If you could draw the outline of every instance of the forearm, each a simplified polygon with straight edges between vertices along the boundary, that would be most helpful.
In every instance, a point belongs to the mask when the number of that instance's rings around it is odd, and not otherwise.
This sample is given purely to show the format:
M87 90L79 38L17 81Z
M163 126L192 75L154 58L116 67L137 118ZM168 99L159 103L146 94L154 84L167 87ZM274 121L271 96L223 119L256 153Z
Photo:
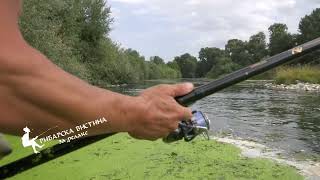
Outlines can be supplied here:
M0 24L1 28L0 35L1 42L0 43L0 128L2 132L12 134L19 135L23 134L22 127L29 126L34 134L39 134L50 128L58 126L54 131L59 131L74 127L100 118L106 118L109 122L98 126L89 130L88 134L91 135L114 132L128 131L129 124L126 112L136 108L133 97L125 96L95 87L65 72L56 66L49 60L39 52L28 45L23 38L19 30L18 24L18 20L21 4L21 0L4 0L0 2Z
M33 135L38 135L49 129L57 126L53 133L71 128L101 118L105 118L108 122L95 127L88 130L88 136L113 132L127 132L135 138L153 140L166 136L177 128L180 121L190 119L192 116L191 110L180 105L175 101L175 97L184 95L192 91L194 85L190 84L170 85L163 85L147 89L137 97L132 97L123 95L95 87L65 72L56 66L38 51L32 48L26 43L21 34L18 27L18 19L21 1L19 0L0 0L0 74L0 130L5 133L19 135L23 134L22 129L27 125L32 131Z
M45 57L30 47L25 47L24 56L18 59L12 58L8 61L2 60L2 67L0 80L1 90L0 114L2 115L0 123L1 127L11 127L9 128L0 128L11 134L20 134L23 127L27 126L37 131L42 132L57 125L59 130L70 128L80 124L98 119L104 117L109 122L91 130L89 135L113 132L126 131L127 127L126 119L128 114L126 112L134 106L134 98L122 95L92 86L81 80L65 72L53 64Z

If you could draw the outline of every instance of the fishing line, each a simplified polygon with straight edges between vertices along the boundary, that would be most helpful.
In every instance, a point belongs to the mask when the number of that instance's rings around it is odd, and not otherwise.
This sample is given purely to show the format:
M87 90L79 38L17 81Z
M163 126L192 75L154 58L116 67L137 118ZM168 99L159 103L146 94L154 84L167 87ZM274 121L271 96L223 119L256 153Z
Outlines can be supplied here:
M44 134L53 129L55 129L59 127L57 126L50 128L44 132L39 135L37 135L38 137Z

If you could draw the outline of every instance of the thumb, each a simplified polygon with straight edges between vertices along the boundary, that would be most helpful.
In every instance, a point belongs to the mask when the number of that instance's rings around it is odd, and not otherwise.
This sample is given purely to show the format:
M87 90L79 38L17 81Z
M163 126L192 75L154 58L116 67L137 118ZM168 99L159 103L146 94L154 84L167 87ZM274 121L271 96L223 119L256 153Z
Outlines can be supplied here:
M194 85L191 83L180 83L182 84L173 85L172 94L173 97L177 97L185 95L189 93L194 89Z

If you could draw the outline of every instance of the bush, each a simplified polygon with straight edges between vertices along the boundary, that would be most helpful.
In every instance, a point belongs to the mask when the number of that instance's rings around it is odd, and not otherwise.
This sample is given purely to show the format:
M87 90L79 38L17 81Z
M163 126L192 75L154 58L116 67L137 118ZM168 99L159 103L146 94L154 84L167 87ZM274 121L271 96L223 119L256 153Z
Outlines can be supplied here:
M295 84L300 81L300 82L315 83L315 84L320 83L320 67L303 66L301 67L289 67L279 68L276 72L276 74L275 79L277 84Z

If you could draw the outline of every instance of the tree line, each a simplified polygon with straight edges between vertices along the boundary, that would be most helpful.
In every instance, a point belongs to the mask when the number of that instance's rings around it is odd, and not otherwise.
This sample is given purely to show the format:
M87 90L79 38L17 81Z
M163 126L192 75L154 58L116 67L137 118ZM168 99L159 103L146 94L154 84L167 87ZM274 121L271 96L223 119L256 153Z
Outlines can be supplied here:
M65 70L93 84L114 84L133 83L149 79L163 79L207 77L214 78L258 61L264 58L286 50L298 43L302 43L320 36L320 9L316 9L310 14L301 19L299 27L299 34L292 34L288 32L288 27L284 24L275 24L269 27L270 37L270 41L267 45L265 33L260 32L250 37L249 41L244 41L236 39L229 40L224 49L210 47L202 48L199 53L199 57L197 58L187 53L176 57L171 61L167 63L161 57L157 56L152 57L148 60L136 50L122 48L116 43L110 39L109 35L113 21L110 9L105 0L24 0L23 9L23 13L20 19L20 26L23 36L31 45L43 53L56 64ZM319 56L314 55L306 58L303 62L308 63L320 63Z
M173 62L168 63L169 66L180 70L183 78L204 78L202 77L216 78L220 76L234 71L254 63L258 62L263 59L285 51L298 45L320 37L320 8L316 8L311 14L307 15L300 20L298 33L294 34L288 32L288 27L286 24L278 23L273 24L268 28L269 34L269 43L267 43L267 39L265 33L259 32L253 35L246 41L235 39L228 40L224 49L213 47L202 48L199 53L198 59L187 53L174 58ZM320 52L299 59L299 63L292 63L296 65L309 64L320 64Z
M154 60L148 61L135 50L122 48L110 39L109 35L113 21L110 9L105 0L29 0L24 0L23 9L23 13L20 19L20 27L24 37L28 43L40 51L60 67L69 72L93 84L115 84L132 83L147 79L157 79L164 78L169 79L182 77L180 71L173 69L164 63L159 63L156 58Z

